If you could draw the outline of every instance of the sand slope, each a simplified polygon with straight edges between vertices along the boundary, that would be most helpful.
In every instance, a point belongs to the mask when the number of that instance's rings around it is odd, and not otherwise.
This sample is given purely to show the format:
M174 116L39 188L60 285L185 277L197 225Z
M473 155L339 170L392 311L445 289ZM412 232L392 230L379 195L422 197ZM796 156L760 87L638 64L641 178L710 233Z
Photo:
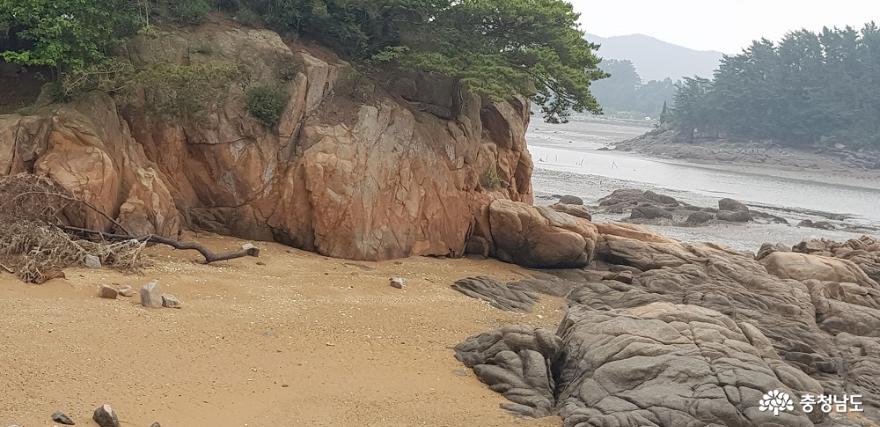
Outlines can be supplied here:
M532 315L504 313L449 289L449 285L457 278L478 273L508 280L527 275L525 269L491 260L456 260L421 258L373 263L331 259L269 243L260 243L263 253L260 259L247 258L208 266L197 264L198 254L155 248L148 249L155 265L137 276L106 270L67 269L67 279L30 286L0 272L0 391L0 425L18 424L23 427L53 425L49 414L60 408L82 425L92 425L91 412L97 405L109 401L118 412L124 426L148 426L155 420L166 426L559 426L559 419L518 420L497 407L505 399L484 386L455 360L451 348L468 336L509 322L553 326L562 316L561 300L544 298ZM140 285L155 277L165 292L175 293L184 303L184 309L143 309L133 299L103 300L96 297L96 285L105 283ZM238 247L242 242L229 238L191 235L214 249ZM399 291L388 286L389 275L407 277L408 288Z

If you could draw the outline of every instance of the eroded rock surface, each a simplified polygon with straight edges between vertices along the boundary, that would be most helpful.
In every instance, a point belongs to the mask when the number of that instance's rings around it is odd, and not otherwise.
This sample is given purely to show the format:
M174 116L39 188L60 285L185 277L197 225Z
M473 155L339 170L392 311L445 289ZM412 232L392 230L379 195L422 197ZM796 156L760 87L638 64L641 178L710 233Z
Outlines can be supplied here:
M525 130L529 121L529 105L523 97L500 104L462 93L454 82L428 76L400 76L386 89L353 75L350 65L322 50L284 42L275 32L209 24L197 27L164 31L154 36L135 37L125 48L126 58L139 68L160 65L227 64L240 67L248 77L248 84L229 84L217 105L207 105L198 119L169 118L152 113L147 102L154 88L146 87L133 99L117 99L95 93L68 104L46 106L31 115L0 115L0 174L29 173L51 176L66 189L116 219L133 234L153 233L175 237L184 225L251 239L274 240L327 255L356 259L383 259L416 255L461 255L470 236L489 236L481 214L496 197L531 203L531 159L525 147ZM245 92L252 85L281 83L288 103L277 126L269 130L245 110ZM78 226L108 230L111 222L86 209L74 221ZM491 169L498 179L488 184L481 179Z
M839 259L791 252L766 244L760 261L751 253L736 252L714 244L683 244L618 224L596 224L600 235L595 264L610 271L569 270L545 271L533 281L547 281L550 287L567 281L569 309L555 336L562 341L559 352L549 352L535 342L536 330L513 326L470 338L457 348L457 358L494 375L479 377L500 392L516 390L510 411L537 416L548 413L545 384L554 384L551 413L561 415L564 427L717 425L736 426L873 425L880 417L880 310L880 292L856 264ZM759 399L770 390L786 391L797 402L802 394L862 394L866 412L845 414L806 413L798 406L777 416L759 409ZM547 380L524 382L521 369L526 349L540 353L549 365ZM819 262L821 271L800 275L779 273L772 266L793 255ZM515 331L511 339L532 347L516 347L514 353L495 358L506 331ZM541 385L526 391L519 390L532 383Z
M496 200L489 207L489 219L491 236L494 243L497 259L529 267L542 268L574 268L586 266L592 261L598 238L597 228L587 220L560 212L547 207L530 205L508 200Z

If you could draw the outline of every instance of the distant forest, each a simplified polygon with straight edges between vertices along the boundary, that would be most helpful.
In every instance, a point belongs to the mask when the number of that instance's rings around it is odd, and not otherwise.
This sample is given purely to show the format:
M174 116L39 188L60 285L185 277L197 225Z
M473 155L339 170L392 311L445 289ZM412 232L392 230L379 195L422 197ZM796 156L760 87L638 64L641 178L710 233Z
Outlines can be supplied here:
M841 29L823 29L819 34L804 30L788 33L778 44L765 39L754 42L739 55L724 57L712 80L697 77L685 79L678 85L671 116L664 125L677 130L685 139L726 138L762 140L797 146L823 146L841 144L851 147L867 147L880 148L880 30L874 22L859 30L849 27Z
M604 112L609 114L641 119L644 115L656 119L661 115L665 103L672 101L676 91L675 82L668 78L661 80L652 80L644 84L633 63L629 60L604 59L598 66L611 77L597 81L592 84L591 91L602 106Z

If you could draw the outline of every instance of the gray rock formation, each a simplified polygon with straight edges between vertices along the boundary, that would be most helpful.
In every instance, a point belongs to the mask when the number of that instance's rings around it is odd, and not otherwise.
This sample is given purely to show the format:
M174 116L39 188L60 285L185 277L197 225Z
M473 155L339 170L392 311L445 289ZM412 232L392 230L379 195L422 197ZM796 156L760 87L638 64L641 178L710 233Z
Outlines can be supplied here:
M469 338L456 349L457 358L476 371L479 378L514 402L507 409L523 415L560 414L564 427L695 426L737 426L874 425L880 415L880 291L856 264L835 258L781 251L767 244L760 262L750 253L741 253L711 244L695 245L666 241L628 227L627 236L607 234L616 228L602 225L596 260L612 272L567 270L545 271L531 282L547 282L547 287L564 288L560 283L568 283L569 308L553 339L543 331L514 325ZM774 389L789 394L796 403L802 394L827 395L861 394L865 413L826 414L818 410L807 412L796 404L778 415L759 409L762 395ZM793 254L800 262L778 270L774 266ZM547 364L547 378L534 378L542 363Z

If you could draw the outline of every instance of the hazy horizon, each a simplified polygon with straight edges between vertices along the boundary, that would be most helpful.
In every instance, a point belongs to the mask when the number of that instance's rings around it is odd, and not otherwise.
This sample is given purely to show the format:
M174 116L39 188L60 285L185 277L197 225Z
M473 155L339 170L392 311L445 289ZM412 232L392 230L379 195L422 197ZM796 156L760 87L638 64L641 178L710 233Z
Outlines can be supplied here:
M662 2L639 0L619 0L612 2L596 2L585 0L569 0L581 15L580 21L584 31L604 38L635 34L643 34L671 43L697 50L712 50L730 54L738 53L752 41L763 37L778 41L785 33L805 28L812 31L820 31L823 26L834 27L852 26L858 28L871 21L880 21L880 2L861 0L838 0L832 7L825 2L785 0L769 1L749 0L723 0L711 2L711 8L703 0L669 0Z

